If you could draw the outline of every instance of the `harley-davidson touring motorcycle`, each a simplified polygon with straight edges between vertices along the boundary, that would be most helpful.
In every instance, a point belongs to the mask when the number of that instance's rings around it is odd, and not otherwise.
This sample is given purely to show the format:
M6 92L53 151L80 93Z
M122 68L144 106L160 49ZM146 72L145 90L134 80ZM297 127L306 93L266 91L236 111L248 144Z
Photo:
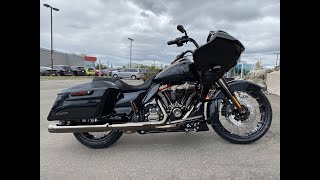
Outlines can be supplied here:
M196 47L194 51L190 50L183 52L166 68L158 74L149 78L141 85L133 86L126 83L117 77L110 78L94 77L92 82L83 84L64 90L58 94L47 119L52 122L48 127L48 131L52 133L73 133L77 140L84 145L91 148L104 148L113 144L121 137L123 133L130 134L135 132L141 134L171 132L184 132L191 131L200 132L209 130L208 123L219 136L232 143L245 144L251 143L263 137L270 127L272 119L272 111L270 103L264 92L260 86L249 81L241 80L235 80L227 81L223 75L236 65L241 54L245 49L241 42L224 31L210 31L205 44L200 47L194 39L190 38L182 25L178 25L177 29L185 35L167 43L169 45L183 46L186 42L192 42ZM192 53L192 60L188 58L187 53Z

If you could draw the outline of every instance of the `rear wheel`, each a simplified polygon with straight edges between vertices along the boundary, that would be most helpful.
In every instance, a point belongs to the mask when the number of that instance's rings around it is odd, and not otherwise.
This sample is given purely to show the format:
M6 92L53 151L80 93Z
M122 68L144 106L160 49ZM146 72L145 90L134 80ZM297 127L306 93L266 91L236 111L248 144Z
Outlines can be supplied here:
M113 77L116 78L119 76L116 74L114 74Z
M258 140L265 135L269 128L271 124L272 118L272 111L271 106L269 101L263 92L259 90L249 90L245 91L236 91L235 94L240 103L245 109L247 113L243 114L239 114L233 105L228 102L230 101L225 99L220 105L219 110L219 118L218 122L212 125L213 128L218 135L232 143L241 144L248 144Z
M134 80L137 78L135 77L137 76L133 75L130 77Z
M108 147L114 143L122 136L123 132L121 131L115 130L111 130L113 131L101 132L93 132L77 133L73 133L77 140L82 144L88 147L96 149L100 148L104 148Z

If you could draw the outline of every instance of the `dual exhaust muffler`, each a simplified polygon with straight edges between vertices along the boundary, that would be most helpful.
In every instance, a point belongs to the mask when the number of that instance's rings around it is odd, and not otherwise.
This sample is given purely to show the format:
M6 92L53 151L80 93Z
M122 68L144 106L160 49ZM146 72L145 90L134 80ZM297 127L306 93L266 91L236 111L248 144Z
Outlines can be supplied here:
M131 123L133 122L118 124L110 124L108 123L100 125L84 125L70 126L60 125L57 123L53 123L48 126L48 131L51 133L70 133L91 132L103 132L113 130L121 130L125 131L132 130L130 131L139 130L145 130L150 129L154 130L159 129L173 128L180 124L188 121L192 121L201 119L202 115L193 117L181 119L182 120L172 121L171 124L167 124L168 120L168 115L165 110L162 104L162 103L157 100L157 102L164 116L164 118L160 121L151 121L145 122Z
M197 116L180 120L174 121L170 124L166 124L167 120L165 118L161 121L155 122L145 122L133 123L113 124L111 125L108 123L101 125L89 125L67 126L63 126L56 124L53 123L49 125L48 130L51 133L70 133L91 132L101 132L113 130L133 131L138 130L158 130L171 129L177 127L177 125L187 122L199 120L203 117L200 115L201 116Z

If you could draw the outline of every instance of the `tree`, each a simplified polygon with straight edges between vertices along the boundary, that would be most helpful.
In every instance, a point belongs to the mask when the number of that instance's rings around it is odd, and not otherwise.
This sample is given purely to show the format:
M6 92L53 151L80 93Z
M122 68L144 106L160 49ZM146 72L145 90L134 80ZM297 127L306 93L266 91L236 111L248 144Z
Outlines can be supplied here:
M149 68L149 66L145 65L139 65L139 68Z
M256 63L255 67L255 71L256 70L264 69L262 65L261 59L260 61L259 59Z
M105 65L101 64L101 69L106 69L108 67ZM99 62L95 67L95 69L99 69Z

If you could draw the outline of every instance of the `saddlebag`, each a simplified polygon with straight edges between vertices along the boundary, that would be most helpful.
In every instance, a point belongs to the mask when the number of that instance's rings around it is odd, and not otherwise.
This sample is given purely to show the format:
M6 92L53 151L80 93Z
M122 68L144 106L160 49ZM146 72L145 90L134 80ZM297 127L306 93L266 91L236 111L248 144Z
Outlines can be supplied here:
M49 121L58 120L69 120L92 119L101 117L107 115L111 113L113 109L115 104L118 100L121 93L117 86L114 83L106 81L92 81L91 83L87 83L70 88L66 89L59 93L47 118Z

